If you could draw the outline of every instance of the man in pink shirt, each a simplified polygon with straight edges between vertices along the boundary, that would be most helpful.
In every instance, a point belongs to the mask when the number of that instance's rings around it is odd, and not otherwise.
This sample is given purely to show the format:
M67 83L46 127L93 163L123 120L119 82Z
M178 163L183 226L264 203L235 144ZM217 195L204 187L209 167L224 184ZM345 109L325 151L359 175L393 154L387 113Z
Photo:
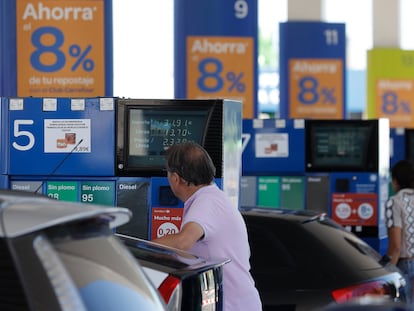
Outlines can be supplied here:
M164 236L153 241L155 242L191 252L206 259L215 258L227 258L231 260L223 269L223 279L224 311L261 311L262 307L259 295L250 272L250 251L246 226L238 209L231 202L222 190L214 183L215 167L210 157L204 148L192 142L188 142L171 146L167 152L167 167L169 183L174 194L184 202L184 211L182 225L179 233Z

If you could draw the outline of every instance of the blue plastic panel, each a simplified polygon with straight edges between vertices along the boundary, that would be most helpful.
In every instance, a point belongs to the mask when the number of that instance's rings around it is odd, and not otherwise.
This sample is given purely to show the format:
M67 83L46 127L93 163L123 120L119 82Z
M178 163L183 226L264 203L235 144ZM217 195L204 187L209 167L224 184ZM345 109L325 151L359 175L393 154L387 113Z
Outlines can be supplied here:
M401 160L405 159L406 155L406 140L405 129L403 128L390 128L390 169L396 163L400 160Z
M257 71L258 27L258 4L256 0L232 0L228 1L216 0L203 1L183 0L174 0L174 79L180 83L175 83L174 98L216 98L239 99L243 100L243 117L252 118L257 116L257 88L258 82Z
M304 174L305 157L304 142L305 137L304 120L298 119L243 119L243 132L242 175L245 176L267 176Z
M9 126L8 133L9 175L16 175L75 176L114 176L115 132L115 98L95 98L81 99L59 98L10 98L8 105Z
M0 128L2 129L0 137L0 174L7 174L8 162L9 160L7 156L8 137L6 129L8 128L7 107L8 102L7 98L1 98L0 113Z
M346 101L345 94L346 48L345 23L330 23L314 21L289 21L280 24L279 30L280 40L280 55L279 59L280 75L280 118L307 118L340 119L345 116L345 105Z

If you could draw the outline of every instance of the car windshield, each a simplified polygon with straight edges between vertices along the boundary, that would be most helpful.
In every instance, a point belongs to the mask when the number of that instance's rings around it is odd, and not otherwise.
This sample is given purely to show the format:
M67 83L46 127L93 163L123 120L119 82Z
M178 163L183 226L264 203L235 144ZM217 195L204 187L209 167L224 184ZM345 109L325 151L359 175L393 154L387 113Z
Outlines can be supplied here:
M69 225L60 226L47 231L47 236L80 292L83 300L88 310L131 310L135 309L164 310L159 297L159 293L149 281L141 268L122 243L116 238L103 219L96 219Z

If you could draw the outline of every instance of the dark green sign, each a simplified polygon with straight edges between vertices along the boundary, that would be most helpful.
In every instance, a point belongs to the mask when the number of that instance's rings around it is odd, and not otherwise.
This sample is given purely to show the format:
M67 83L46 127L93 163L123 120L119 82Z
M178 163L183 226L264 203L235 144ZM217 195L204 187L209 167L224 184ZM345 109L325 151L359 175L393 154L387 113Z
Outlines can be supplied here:
M83 203L98 204L102 205L115 206L115 181L87 181L85 182L81 182L81 190L80 201Z
M291 176L287 177L281 177L281 208L290 209L304 209L304 196L305 198L304 189L304 178L299 176Z

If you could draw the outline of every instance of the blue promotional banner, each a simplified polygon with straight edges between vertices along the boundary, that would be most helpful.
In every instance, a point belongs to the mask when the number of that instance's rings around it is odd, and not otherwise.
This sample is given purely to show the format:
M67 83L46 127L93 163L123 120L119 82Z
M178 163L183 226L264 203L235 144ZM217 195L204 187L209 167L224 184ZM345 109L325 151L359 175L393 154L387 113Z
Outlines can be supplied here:
M0 96L23 97L33 96L40 97L79 97L112 96L113 88L112 13L112 0L87 0L79 1L64 0L60 1L42 0L1 1L0 8L0 17L2 29L0 33L1 54L0 65L2 79Z
M222 98L239 100L243 102L243 118L252 118L257 116L257 52L258 40L257 1L251 0L231 0L227 1L217 0L204 1L182 0L175 0L174 13L175 26L174 39L174 60L175 98L188 98L192 99L209 98Z
M2 136L6 136L8 143L8 174L12 176L18 175L67 176L114 176L115 151L115 98L90 98L86 99L76 98L10 98L8 103L9 129Z
M280 118L332 119L343 119L346 114L345 109L345 88L346 52L345 23L305 22L296 21L280 23Z

